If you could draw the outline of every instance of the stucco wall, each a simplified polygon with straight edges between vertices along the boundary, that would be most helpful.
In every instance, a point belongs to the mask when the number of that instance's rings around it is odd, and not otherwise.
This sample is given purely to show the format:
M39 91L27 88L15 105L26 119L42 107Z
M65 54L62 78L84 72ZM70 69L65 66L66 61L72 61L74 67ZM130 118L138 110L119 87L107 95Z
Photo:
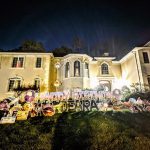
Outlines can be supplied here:
M1 60L0 77L1 75L0 82L0 97L5 97L2 95L8 95L8 96L12 94L12 92L8 92L9 79L12 78L18 77L22 79L22 85L33 85L34 83L34 79L36 78L40 78L40 83L45 90L48 90L49 86L49 78L50 60L50 55L32 54L34 55L28 54L5 54L1 55ZM24 57L24 64L23 68L12 68L12 65L13 57L19 57L17 56ZM41 57L42 59L42 67L40 68L36 68L35 65L36 61L36 57Z
M125 61L121 62L122 77L122 79L126 80L128 82L128 86L132 85L132 83L136 83L139 82L138 72L137 70L137 66L135 58L135 54L133 53L131 53L130 56L125 59Z
M143 52L147 52L149 59L150 62L150 48L143 48L139 50L139 55L141 67L142 73L143 84L144 82L147 86L148 84L148 80L147 79L150 75L150 63L144 63L143 54Z

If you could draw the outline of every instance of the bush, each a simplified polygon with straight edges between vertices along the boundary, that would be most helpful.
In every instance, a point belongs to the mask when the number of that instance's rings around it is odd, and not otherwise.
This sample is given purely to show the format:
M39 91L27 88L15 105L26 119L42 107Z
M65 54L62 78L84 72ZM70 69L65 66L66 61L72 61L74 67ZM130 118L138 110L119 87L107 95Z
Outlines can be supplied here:
M139 92L134 92L136 93L132 93L124 99L129 100L129 98L133 98L137 99L139 96L142 100L147 99L145 100L150 100L150 92L143 92L145 93Z

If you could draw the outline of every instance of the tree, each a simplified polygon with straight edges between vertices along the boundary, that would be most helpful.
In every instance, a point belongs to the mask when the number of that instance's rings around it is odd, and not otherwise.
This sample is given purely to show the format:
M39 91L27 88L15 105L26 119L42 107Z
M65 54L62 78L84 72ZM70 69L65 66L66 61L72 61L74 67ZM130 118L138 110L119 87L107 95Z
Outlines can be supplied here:
M46 52L46 51L42 43L40 42L39 42L32 40L25 40L19 48L11 50L11 51L24 52Z
M69 48L64 46L59 47L61 48L56 48L51 52L53 53L55 57L62 57L73 52L72 49Z
M73 41L72 45L73 43L72 47L73 45L73 50L74 50L78 52L81 50L85 48L85 46L84 42L81 38L77 37L76 36L73 40Z
M32 50L38 52L38 51L41 52L45 52L45 49L42 43L40 42L29 40L27 40L23 42L21 46L21 50L25 51L29 51Z
M4 50L2 49L0 49L0 52L4 52Z

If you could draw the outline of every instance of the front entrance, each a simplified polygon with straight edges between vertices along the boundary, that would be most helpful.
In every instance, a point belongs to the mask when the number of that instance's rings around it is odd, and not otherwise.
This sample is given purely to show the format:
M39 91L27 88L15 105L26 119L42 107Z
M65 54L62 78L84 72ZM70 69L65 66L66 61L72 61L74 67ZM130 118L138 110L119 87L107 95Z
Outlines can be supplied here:
M106 92L111 91L111 85L110 81L106 80L101 80L99 81L98 90L101 91L105 91Z

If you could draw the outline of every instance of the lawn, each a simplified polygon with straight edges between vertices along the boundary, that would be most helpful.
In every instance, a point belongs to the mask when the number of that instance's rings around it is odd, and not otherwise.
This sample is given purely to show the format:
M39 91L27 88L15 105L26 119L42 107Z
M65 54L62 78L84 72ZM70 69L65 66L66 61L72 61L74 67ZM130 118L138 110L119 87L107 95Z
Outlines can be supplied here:
M31 118L25 121L18 121L14 124L10 124L0 125L0 149L26 150L30 149L57 150L91 150L129 150L150 150L150 113L139 113L119 112L115 112L109 111L107 112L91 111L89 112L65 112L61 114L56 114L52 117L39 117Z

